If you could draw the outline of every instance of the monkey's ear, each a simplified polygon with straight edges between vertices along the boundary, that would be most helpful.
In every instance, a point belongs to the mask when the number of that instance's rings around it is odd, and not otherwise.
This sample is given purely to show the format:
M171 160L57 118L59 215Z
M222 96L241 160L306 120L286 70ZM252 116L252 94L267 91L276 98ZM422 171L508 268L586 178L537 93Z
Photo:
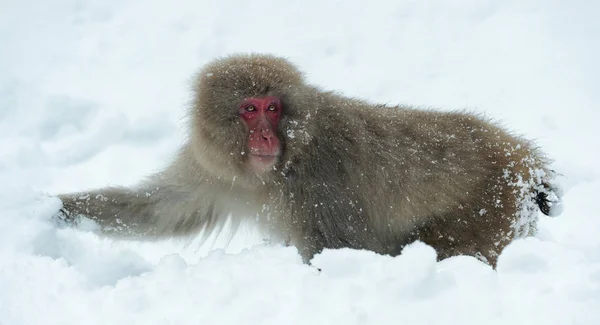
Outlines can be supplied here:
M214 77L214 73L212 72L205 72L207 73L202 73L201 77L203 81L205 80L209 80L213 78Z
M214 73L210 72L201 71L193 78L194 87L198 90L208 87L213 83L211 82L215 79L214 77Z

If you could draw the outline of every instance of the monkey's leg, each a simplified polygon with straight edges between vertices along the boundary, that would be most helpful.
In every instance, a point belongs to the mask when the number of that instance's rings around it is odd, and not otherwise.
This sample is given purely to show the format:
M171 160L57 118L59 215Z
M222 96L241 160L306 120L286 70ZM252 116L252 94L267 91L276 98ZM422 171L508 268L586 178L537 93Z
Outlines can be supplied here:
M304 263L309 264L311 259L317 254L321 252L325 248L325 244L321 236L317 232L304 230L302 231L291 235L291 239L289 243L297 248L298 251L301 256Z
M480 209L465 209L455 211L431 221L416 231L416 238L434 247L438 255L438 261L450 257L460 255L466 255L473 256L494 267L495 267L498 255L502 252L503 248L515 238L515 231L513 227L515 216L515 211L508 211L499 209L484 212Z
M495 267L498 257L504 248L515 238L533 235L536 231L539 212L549 213L551 201L547 200L547 195L540 195L540 189L553 193L552 188L545 189L532 185L537 179L528 179L528 173L517 171L513 174L523 177L506 180L505 176L501 175L486 182L484 187L471 192L479 194L461 203L459 208L434 218L418 230L415 239L419 239L434 247L440 260L449 257L459 255L468 255L473 256Z

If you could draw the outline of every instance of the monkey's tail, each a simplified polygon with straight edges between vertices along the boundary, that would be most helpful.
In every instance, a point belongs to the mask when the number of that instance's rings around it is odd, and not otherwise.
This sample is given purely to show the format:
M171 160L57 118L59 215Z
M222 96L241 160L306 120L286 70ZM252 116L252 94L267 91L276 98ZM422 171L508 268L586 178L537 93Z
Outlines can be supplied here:
M547 183L542 183L536 190L535 197L535 201L539 208L542 213L548 216L554 217L560 215L562 212L562 193L561 189L557 186L553 184Z

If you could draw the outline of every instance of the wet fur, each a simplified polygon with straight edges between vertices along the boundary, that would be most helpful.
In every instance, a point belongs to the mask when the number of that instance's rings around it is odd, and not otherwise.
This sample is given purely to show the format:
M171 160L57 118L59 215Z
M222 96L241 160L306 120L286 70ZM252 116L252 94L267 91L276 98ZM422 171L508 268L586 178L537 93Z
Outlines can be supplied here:
M155 237L209 233L220 229L230 217L234 227L245 221L254 221L274 238L294 244L307 262L324 248L350 247L394 255L399 254L403 246L415 240L425 241L436 249L440 259L461 254L473 255L494 266L501 250L514 238L534 234L539 208L548 215L551 211L549 196L556 197L552 182L553 174L544 155L529 141L513 135L485 118L468 112L443 112L402 106L387 107L323 91L306 83L301 73L286 60L268 55L236 55L213 61L200 70L195 87L196 100L190 109L190 137L172 164L162 172L152 176L135 188L108 188L59 196L64 203L63 216L74 222L81 214L98 222L104 232L117 235ZM268 95L279 96L284 112L277 133L283 144L283 153L273 171L263 175L254 174L247 164L247 133L239 119L238 104L247 97L258 97Z

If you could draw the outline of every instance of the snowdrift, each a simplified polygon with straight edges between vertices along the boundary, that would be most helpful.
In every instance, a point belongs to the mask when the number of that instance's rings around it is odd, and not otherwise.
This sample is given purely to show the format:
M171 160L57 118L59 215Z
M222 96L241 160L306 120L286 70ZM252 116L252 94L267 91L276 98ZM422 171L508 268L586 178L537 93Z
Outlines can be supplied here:
M600 79L600 24L594 15L600 8L595 2L545 3L534 1L409 1L353 2L201 1L87 2L62 0L54 1L4 1L0 13L0 190L0 324L439 324L600 324L600 212L596 209L600 187L599 159ZM376 102L417 104L445 109L476 109L502 121L516 132L534 139L554 160L564 191L564 213L557 218L542 217L538 236L515 241L500 255L497 271L471 257L458 256L437 263L434 249L416 241L395 258L365 251L327 250L313 259L314 268L303 264L295 249L266 243L254 229L244 229L231 240L217 236L201 246L197 240L146 242L119 241L96 236L85 224L79 229L67 228L51 219L61 204L52 194L107 185L128 185L165 165L183 141L190 77L199 66L217 56L248 51L267 52L288 57L300 66L311 83Z

